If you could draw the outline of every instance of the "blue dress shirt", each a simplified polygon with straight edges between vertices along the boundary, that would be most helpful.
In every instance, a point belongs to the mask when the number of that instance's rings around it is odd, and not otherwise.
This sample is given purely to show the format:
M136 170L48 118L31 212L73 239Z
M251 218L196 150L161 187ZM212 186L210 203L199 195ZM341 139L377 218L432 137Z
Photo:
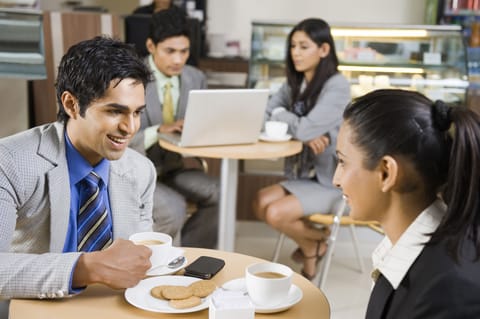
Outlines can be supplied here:
M103 181L100 191L106 193L108 199L108 193L109 161L103 158L94 168L85 159L75 148L71 142L66 132L65 133L66 154L68 166L70 186L70 209L68 229L63 251L66 252L77 252L77 217L79 209L79 185L76 185L93 170L100 176ZM111 229L113 230L112 216L109 201L107 201L107 206L108 214L107 219Z

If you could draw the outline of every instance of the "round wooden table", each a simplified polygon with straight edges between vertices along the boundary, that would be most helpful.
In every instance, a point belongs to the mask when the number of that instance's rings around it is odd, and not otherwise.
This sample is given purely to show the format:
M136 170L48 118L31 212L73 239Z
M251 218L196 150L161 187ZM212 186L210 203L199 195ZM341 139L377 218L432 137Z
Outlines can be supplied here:
M220 184L221 190L220 197L219 218L218 241L218 249L228 251L234 251L235 226L236 214L236 202L238 178L238 160L243 159L264 159L285 157L299 153L302 149L302 143L296 140L292 140L285 142L258 142L254 144L233 145L201 147L180 147L160 139L159 142L161 147L171 151L186 155L210 158L221 158Z
M71 298L52 300L33 300L13 299L10 304L9 319L16 319L32 318L39 319L63 318L76 319L93 319L100 318L129 319L152 318L161 319L168 318L172 319L187 318L208 318L208 309L192 313L176 314L155 313L139 309L129 304L125 299L123 290L114 290L102 285L92 285L79 295ZM300 302L284 312L272 314L255 314L255 319L268 318L283 318L322 319L330 317L330 306L324 294L308 280L295 273L293 279L293 283L303 290L303 297ZM245 267L250 264L262 261L262 259L241 254L207 249L191 248L185 248L185 254L189 262L202 255L216 257L225 260L225 267L212 279L219 286L230 280L244 276Z

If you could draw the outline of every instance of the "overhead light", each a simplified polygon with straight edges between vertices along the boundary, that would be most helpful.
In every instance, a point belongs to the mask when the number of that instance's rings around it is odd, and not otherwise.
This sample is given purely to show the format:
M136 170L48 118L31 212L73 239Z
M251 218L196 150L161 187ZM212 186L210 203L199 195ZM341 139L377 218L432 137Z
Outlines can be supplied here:
M411 37L415 38L422 37L427 37L427 30L417 29L369 29L351 28L349 29L345 28L337 29L332 27L331 32L333 37L341 36L350 37L387 37L391 38L398 37Z
M424 69L420 68L415 68L393 67L386 67L360 66L339 65L338 70L342 71L365 72L391 73L400 73L417 74L421 74L425 73Z

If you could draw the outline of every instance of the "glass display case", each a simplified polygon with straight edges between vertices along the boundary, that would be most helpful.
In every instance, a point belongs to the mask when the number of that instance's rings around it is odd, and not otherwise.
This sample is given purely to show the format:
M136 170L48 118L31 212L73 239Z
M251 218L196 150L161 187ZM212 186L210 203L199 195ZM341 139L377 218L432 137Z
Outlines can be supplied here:
M416 26L360 25L351 26L343 25L332 25L332 32L340 62L339 69L350 81L352 96L356 97L375 89L392 87L419 91L434 100L439 99L455 104L464 103L468 86L466 50L461 27L454 25L420 25ZM257 21L252 23L252 38L248 82L248 87L268 88L274 93L285 80L285 69L286 39L294 23L265 22Z

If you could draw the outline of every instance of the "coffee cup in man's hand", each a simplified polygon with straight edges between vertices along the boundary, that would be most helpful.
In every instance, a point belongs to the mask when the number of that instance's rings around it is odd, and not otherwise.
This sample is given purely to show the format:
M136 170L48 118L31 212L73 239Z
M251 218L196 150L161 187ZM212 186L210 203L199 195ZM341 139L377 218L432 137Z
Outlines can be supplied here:
M168 234L157 232L142 232L140 233L136 233L130 236L128 239L138 245L144 245L148 247L152 250L152 254L150 258L150 261L152 265L152 268L164 262L165 257L170 249L172 248L172 237Z

